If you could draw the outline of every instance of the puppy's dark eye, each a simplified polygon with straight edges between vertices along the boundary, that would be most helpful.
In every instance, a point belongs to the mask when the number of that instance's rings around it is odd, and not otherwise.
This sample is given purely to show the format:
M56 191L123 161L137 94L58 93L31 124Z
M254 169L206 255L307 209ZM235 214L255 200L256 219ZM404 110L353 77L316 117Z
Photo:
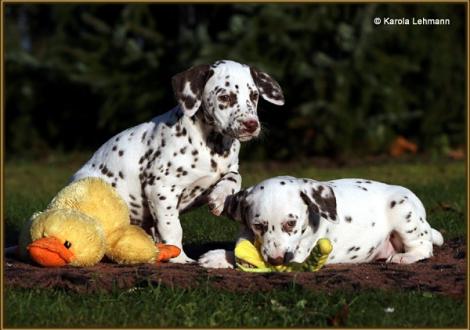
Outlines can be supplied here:
M68 249L72 246L72 242L71 244L70 242L66 240L64 243L64 246Z
M292 220L291 220L286 223L287 227L291 228L295 227L296 223L296 221Z
M218 100L221 102L228 102L230 99L229 95L220 95L219 97L218 95Z
M254 224L253 227L256 231L263 232L264 232L265 226L263 224L257 223L259 224Z

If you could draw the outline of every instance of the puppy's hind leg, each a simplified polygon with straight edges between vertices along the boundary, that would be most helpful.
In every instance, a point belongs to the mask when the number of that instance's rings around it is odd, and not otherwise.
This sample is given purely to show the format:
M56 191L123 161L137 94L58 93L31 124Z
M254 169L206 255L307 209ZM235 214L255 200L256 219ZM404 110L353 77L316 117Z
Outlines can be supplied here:
M433 253L433 243L432 230L429 224L427 223L425 210L420 200L410 191L407 191L402 194L395 194L389 202L388 207L389 217L395 233L402 244L402 251L392 256L386 261L396 263L413 263L420 260L432 257Z

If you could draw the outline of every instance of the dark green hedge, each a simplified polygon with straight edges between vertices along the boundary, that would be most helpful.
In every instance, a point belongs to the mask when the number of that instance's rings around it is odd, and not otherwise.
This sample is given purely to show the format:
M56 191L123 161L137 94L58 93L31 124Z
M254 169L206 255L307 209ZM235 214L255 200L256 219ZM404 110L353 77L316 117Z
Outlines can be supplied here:
M457 4L441 4L347 5L343 4L183 5L144 4L122 5L31 5L6 4L5 9L6 155L34 155L54 149L65 151L96 148L111 135L169 109L175 104L170 84L170 76L195 64L212 62L218 59L231 59L258 66L273 75L284 89L287 104L281 109L262 102L259 114L265 125L264 134L256 143L248 143L243 149L243 158L262 159L288 159L311 155L348 156L385 152L396 135L402 135L416 142L423 151L440 152L465 143L465 6ZM373 17L450 18L449 26L373 25Z

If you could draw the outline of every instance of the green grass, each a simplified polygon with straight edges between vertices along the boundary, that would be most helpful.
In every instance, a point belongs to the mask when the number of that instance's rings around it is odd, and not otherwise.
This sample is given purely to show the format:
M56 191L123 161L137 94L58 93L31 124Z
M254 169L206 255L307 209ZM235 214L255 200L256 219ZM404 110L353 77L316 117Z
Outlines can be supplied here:
M7 288L4 295L5 326L27 327L38 326L82 327L125 326L169 326L292 327L327 326L334 318L343 326L425 326L440 327L453 326L464 327L466 323L466 307L464 301L423 292L395 292L369 291L356 294L338 292L322 293L292 287L265 293L233 293L212 289L209 284L203 282L197 289L184 289L159 286L102 294L76 294L59 290L26 290ZM247 186L276 175L289 175L327 180L344 177L362 177L407 186L421 198L428 212L428 221L447 238L466 235L466 193L465 164L461 162L390 162L378 165L337 168L319 168L303 163L268 168L261 164L247 164L240 169L244 179L243 185ZM5 164L5 228L7 245L14 244L22 223L35 211L42 210L84 160L83 156L62 156L57 158L39 162L13 161ZM182 215L186 244L201 244L213 241L232 241L236 236L239 227L232 221L211 216L205 207ZM344 308L348 305L348 317L340 317ZM384 312L387 307L394 308L393 314Z
M5 313L7 326L69 327L98 326L127 327L173 327L177 326L194 327L213 327L217 326L244 327L306 327L331 325L335 319L338 325L349 326L393 326L397 327L426 326L431 327L464 326L465 314L466 310L465 305L450 298L438 297L423 292L393 293L385 293L378 291L366 291L358 295L350 293L317 293L293 287L264 293L239 294L213 290L206 284L197 289L189 290L159 286L102 294L84 294L68 293L57 290L6 290L5 298L6 306Z

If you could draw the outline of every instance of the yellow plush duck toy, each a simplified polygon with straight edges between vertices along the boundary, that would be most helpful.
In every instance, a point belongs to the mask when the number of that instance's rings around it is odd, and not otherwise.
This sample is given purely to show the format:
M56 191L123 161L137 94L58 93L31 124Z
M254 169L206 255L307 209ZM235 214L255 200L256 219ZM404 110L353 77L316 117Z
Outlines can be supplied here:
M26 258L30 257L42 266L53 267L68 265L80 267L96 265L105 255L112 260L121 264L152 263L169 260L179 255L180 249L176 246L161 244L155 244L152 239L142 228L130 224L129 210L126 204L113 187L100 178L85 178L72 183L60 191L44 211L35 213L22 229L19 242L19 252L21 257Z
M322 268L326 262L333 248L328 238L320 238L317 242L310 255L303 263L291 263L288 265L273 266L265 262L260 252L260 244L257 240L254 244L247 240L242 240L238 242L235 248L235 256L237 267L243 271L248 272L257 272L261 273L266 272L281 272L306 271L315 272Z

